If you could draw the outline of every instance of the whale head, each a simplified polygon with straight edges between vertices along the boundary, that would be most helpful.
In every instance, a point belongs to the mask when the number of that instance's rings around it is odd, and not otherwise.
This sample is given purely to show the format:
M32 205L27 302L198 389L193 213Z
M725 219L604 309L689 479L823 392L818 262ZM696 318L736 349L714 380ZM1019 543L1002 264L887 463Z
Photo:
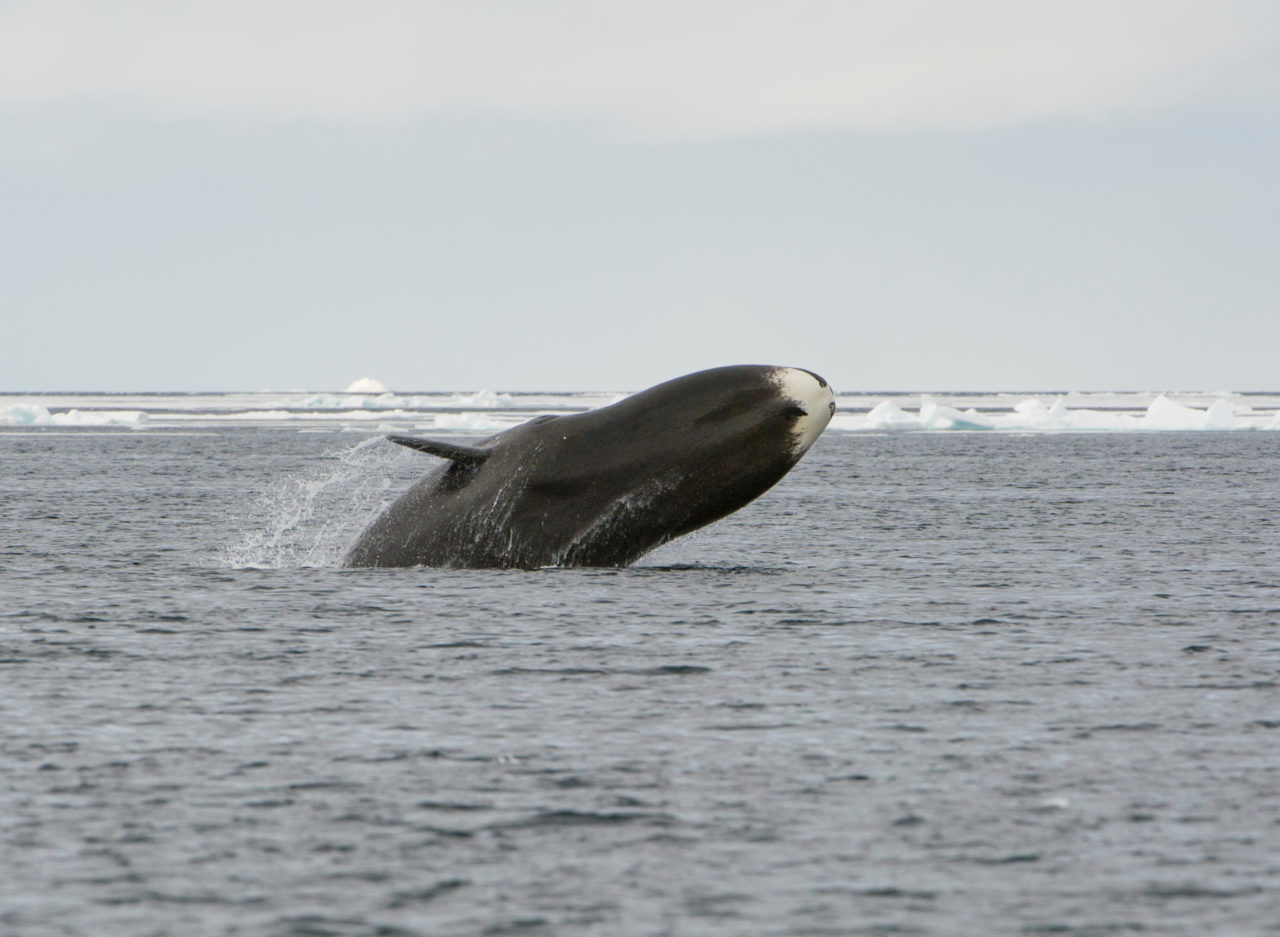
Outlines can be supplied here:
M792 408L791 415L794 419L792 428L793 450L797 459L809 449L825 429L836 411L834 392L825 379L813 372L803 369L785 367L776 369L773 378L783 399L789 401Z
M626 563L655 546L712 522L744 506L774 485L796 464L828 425L835 411L834 392L823 378L806 369L756 365L740 365L706 370L668 381L600 409L549 421L536 429L545 440L529 483L530 492L563 492L566 505L594 502L584 515L609 518L579 538L565 556L574 565L597 565L603 557L627 553Z

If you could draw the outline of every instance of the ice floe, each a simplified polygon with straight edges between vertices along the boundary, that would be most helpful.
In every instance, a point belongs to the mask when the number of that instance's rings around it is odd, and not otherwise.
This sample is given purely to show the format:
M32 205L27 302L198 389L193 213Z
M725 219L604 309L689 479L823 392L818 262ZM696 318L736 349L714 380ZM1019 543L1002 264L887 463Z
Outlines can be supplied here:
M382 394L388 392L388 388L381 382L375 379L367 377L362 377L352 382L345 390L345 393L366 394Z
M625 396L612 393L502 393L484 391L411 394L290 392L169 394L0 394L0 427L118 427L145 429L204 426L275 425L321 428L357 427L370 432L386 426L400 432L486 434L501 431L540 414L565 415L613 403ZM840 395L829 432L944 432L965 431L1029 433L1280 430L1280 393L1235 394L1119 392L1044 394L938 392L927 395L851 393Z
M74 408L66 411L54 412L40 404L16 404L0 407L0 425L60 426L85 427L117 426L136 427L148 422L148 413L140 410L83 410Z
M1006 410L989 407L980 411L975 408L960 409L940 403L927 395L921 396L917 410L913 412L888 399L876 403L864 415L839 409L831 427L838 431L903 431L988 430L1026 432L1200 431L1263 429L1280 429L1280 411L1273 414L1256 412L1246 403L1233 404L1225 397L1220 397L1203 409L1178 402L1161 393L1150 401L1143 410L1128 411L1069 408L1061 396L1049 401L1037 398L1026 398Z

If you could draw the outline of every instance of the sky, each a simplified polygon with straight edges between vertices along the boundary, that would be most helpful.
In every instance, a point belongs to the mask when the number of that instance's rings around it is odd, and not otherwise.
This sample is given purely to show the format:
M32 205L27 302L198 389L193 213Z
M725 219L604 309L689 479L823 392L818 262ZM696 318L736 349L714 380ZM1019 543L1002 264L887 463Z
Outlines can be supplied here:
M838 390L1280 390L1280 3L1225 0L892 0L431 2L427 0L187 0L0 0L0 391L333 390L368 375L396 390L635 390L696 369L740 362L796 365L823 373Z

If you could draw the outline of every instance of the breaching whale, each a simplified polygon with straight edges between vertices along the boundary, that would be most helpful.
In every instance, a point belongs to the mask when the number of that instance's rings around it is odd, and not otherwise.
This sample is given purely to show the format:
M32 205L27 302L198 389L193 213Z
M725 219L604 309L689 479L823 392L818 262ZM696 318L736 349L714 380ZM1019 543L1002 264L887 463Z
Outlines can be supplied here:
M361 533L345 556L344 565L535 568L550 566L626 566L653 548L740 509L779 481L797 462L827 426L835 410L834 394L824 379L805 369L743 364L706 370L673 379L599 409L569 415L541 416L473 445L392 435L389 440L447 460L408 489Z

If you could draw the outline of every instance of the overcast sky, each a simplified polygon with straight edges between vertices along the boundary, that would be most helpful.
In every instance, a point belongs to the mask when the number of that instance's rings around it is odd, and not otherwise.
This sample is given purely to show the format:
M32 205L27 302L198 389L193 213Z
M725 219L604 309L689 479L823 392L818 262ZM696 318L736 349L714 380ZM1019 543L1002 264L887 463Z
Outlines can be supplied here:
M695 369L744 361L798 365L824 373L838 389L1278 389L1280 372L1280 3L1219 0L894 0L430 2L0 0L0 390L338 389L365 375L398 389L635 389Z

